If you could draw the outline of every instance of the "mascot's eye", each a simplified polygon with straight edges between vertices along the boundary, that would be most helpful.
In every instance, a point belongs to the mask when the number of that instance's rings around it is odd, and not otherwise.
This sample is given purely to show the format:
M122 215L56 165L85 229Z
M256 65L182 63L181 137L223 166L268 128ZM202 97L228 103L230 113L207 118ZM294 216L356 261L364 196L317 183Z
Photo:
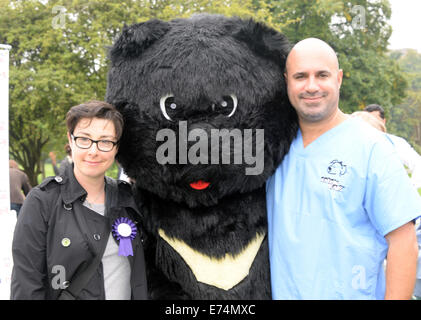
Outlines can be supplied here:
M176 106L175 100L173 95L169 94L162 97L161 96L160 103L160 107L161 111L166 119L170 121L173 121L169 115L168 116L168 111L171 115L171 111L175 111L177 108L177 104Z
M219 103L218 110L220 112L228 117L230 117L235 113L237 106L238 102L237 97L233 94L232 94L228 96L224 96L222 101Z

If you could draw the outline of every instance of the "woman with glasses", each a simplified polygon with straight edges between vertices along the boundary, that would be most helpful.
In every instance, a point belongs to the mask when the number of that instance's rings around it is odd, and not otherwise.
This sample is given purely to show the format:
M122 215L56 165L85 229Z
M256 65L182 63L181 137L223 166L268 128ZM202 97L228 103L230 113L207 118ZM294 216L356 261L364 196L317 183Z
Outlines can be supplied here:
M116 181L104 175L114 162L123 128L122 116L112 105L99 101L90 101L71 108L66 117L67 135L72 154L73 164L62 175L48 178L30 192L22 208L16 225L12 248L14 264L12 275L11 299L46 299L115 300L146 299L146 282L144 256L139 221L140 215L132 197L130 185L122 181Z

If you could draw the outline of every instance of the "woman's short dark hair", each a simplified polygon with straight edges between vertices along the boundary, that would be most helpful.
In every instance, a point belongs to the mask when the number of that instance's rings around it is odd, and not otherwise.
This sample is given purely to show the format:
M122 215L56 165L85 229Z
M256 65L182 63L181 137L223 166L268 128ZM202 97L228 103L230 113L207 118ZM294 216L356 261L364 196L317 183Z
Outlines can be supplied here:
M104 101L99 101L93 100L72 107L67 113L66 118L66 123L69 134L73 134L74 130L81 119L87 118L90 119L97 118L110 120L114 124L117 140L119 140L122 134L124 124L122 115L117 110L114 106Z

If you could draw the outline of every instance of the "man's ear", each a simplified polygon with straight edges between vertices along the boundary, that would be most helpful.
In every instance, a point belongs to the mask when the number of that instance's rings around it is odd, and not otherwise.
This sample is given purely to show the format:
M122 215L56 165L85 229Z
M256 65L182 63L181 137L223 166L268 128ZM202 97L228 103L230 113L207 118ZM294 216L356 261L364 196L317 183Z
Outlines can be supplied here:
M343 70L341 69L339 69L338 74L338 78L339 88L341 87L343 76Z
M139 57L145 50L169 31L170 27L169 23L157 19L153 19L143 23L135 24L128 26L125 25L120 36L119 37L111 48L109 53L111 61L113 64L123 59Z

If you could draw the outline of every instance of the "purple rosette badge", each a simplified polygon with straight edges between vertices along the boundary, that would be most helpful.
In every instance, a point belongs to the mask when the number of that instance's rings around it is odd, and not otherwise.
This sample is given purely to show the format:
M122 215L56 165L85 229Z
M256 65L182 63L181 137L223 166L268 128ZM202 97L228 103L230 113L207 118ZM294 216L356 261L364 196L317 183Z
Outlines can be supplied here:
M123 217L116 219L112 226L112 231L113 235L119 242L119 250L118 255L123 256L129 256L129 255L133 256L132 240L136 237L137 232L135 224L130 219Z

